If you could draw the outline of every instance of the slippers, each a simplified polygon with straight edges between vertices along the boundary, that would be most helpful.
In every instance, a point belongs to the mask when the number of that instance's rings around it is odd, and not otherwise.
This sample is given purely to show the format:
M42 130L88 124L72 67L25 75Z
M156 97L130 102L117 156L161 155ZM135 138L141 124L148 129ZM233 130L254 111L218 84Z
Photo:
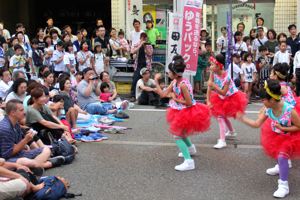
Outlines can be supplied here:
M117 129L115 128L111 128L113 129L108 129L104 130L104 133L108 133L113 134L117 133Z
M118 113L113 116L116 118L122 119L126 119L130 117L126 114L127 113L121 112Z

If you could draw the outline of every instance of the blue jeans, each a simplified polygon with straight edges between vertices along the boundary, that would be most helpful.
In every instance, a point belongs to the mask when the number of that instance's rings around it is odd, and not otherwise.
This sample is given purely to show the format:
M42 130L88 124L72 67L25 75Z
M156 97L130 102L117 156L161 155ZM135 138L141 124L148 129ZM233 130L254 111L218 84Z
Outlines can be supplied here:
M102 115L106 115L108 114L108 110L112 110L113 108L113 104L111 103L103 103L97 102L95 103L91 103L87 104L86 109L86 111L90 114L96 114L100 113Z

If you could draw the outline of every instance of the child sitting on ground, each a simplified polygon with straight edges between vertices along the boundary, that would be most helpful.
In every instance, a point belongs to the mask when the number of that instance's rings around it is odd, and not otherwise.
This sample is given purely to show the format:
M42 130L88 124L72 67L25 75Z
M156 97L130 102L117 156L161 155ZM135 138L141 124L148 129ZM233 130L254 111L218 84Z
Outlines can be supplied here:
M77 71L75 74L76 79L72 81L72 87L78 88L77 87L78 85L82 79L83 73L82 71Z
M111 97L111 93L107 92L109 91L109 85L107 83L103 82L102 81L100 88L101 92L99 97L100 101L104 102L108 102L108 98Z
M159 85L163 92L166 88L165 87L165 80L163 79L159 79L158 81ZM161 99L162 102L165 103L169 103L169 99L172 98L171 95L171 93L169 93L166 97Z
M60 118L65 115L64 104L64 100L63 96L59 95L55 95L53 98L53 103L51 104L51 108L50 108L55 116L59 118Z

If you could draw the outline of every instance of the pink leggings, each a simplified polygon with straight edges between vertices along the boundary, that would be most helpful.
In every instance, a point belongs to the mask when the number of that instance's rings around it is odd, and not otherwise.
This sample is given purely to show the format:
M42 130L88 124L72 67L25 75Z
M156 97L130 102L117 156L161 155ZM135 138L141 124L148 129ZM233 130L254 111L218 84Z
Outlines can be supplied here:
M231 121L227 118L223 117L223 115L219 115L217 119L218 123L219 123L220 133L220 139L225 139L226 127L227 125L227 127L231 133L232 132L234 131Z

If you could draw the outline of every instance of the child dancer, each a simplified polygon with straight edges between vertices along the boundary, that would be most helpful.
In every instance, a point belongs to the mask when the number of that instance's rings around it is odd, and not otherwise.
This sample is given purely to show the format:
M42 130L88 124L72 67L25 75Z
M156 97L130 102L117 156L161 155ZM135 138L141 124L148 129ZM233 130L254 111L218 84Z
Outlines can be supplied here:
M186 66L183 59L181 55L173 56L173 61L168 65L169 71L169 75L171 79L173 79L172 83L163 91L160 87L158 82L161 77L160 73L155 75L155 80L157 92L162 98L164 98L171 93L172 99L170 100L170 104L171 108L167 109L166 120L170 125L169 132L174 135L174 141L178 146L181 152L178 156L180 157L184 157L184 161L182 164L175 166L175 170L182 171L193 170L195 167L194 161L190 156L196 153L196 149L194 145L189 140L188 136L197 134L205 132L210 129L210 111L209 107L203 104L196 103L196 102L193 98L193 90L189 81L182 77Z
M252 85L255 81L256 83L256 75L257 71L255 66L252 62L253 58L251 52L247 52L245 56L245 63L241 66L241 70L240 73L242 82L245 84L245 92L247 95L248 100L248 104L251 104L250 100L252 89Z
M256 121L243 117L242 113L237 113L237 119L239 119L250 126L256 128L262 126L261 131L261 144L265 152L268 156L277 160L279 168L279 174L280 178L278 181L278 189L274 192L273 196L279 198L285 197L289 192L288 178L289 174L289 168L288 159L292 159L299 158L300 154L300 119L296 111L292 107L291 105L281 100L281 87L278 81L271 79L265 83L265 88L261 92L261 98L265 107L265 111Z
M212 71L210 75L209 81L207 83L208 88L207 93L207 104L212 110L212 115L217 118L219 124L220 132L220 138L214 148L219 149L227 147L225 137L228 139L235 139L237 135L233 128L232 124L228 118L235 117L238 111L244 112L247 107L248 101L245 94L239 91L236 87L234 83L230 78L227 72L224 71L225 60L223 55L220 54L215 57L217 58L210 57L211 63L212 63L210 67ZM227 125L229 131L225 134ZM210 90L213 88L217 91L215 92Z

